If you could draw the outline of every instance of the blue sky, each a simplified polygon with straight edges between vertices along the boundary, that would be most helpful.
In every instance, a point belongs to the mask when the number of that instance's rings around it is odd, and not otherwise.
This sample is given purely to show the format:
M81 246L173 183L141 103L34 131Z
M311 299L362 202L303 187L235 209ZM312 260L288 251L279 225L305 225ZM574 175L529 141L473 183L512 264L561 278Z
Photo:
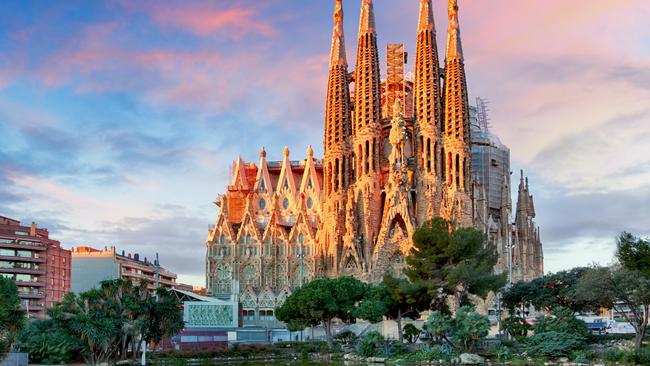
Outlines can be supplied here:
M284 144L300 157L310 143L321 156L323 114L333 1L318 0L220 1L113 1L4 1L0 15L0 214L47 227L66 246L88 245L100 247L110 245L151 257L159 250L162 264L179 274L182 281L202 285L204 242L208 227L216 218L217 208L211 203L225 188L233 158L256 159L260 146L266 146L270 158L280 159ZM525 169L531 180L546 257L546 268L552 271L595 261L606 263L611 259L616 234L623 230L650 236L650 43L650 3L642 0L591 0L531 2L460 0L460 18L471 99L480 96L489 99L493 129L511 149L513 170ZM388 43L404 43L413 60L418 1L375 1L380 50ZM344 0L346 37L349 63L354 64L359 1ZM445 49L446 9L443 1L434 1L439 49Z

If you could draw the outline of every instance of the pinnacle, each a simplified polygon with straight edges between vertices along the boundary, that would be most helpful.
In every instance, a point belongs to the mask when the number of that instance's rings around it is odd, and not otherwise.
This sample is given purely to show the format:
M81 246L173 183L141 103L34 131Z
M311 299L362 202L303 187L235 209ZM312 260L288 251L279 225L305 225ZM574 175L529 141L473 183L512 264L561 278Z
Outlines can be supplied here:
M459 22L458 19L458 7L457 0L449 0L448 4L449 22L447 39L446 58L448 60L463 60L463 54L461 42Z
M338 65L347 65L343 27L343 17L342 0L336 0L333 18L334 18L334 25L333 29L331 50L330 57L330 67Z
M431 0L420 0L420 6L418 28L418 32L425 31L435 31L435 25L433 16Z
M375 34L375 18L374 13L373 4L372 0L362 0L361 13L360 17L359 32L359 37L367 33Z

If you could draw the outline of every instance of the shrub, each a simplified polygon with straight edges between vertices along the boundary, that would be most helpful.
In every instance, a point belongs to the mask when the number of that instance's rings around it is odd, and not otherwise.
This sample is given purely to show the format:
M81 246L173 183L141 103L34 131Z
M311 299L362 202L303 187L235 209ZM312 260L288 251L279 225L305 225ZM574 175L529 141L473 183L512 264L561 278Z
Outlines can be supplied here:
M533 356L560 357L568 356L571 352L582 348L585 344L584 338L570 333L563 333L552 331L547 332L538 333L529 338L527 342L527 350L528 354Z
M372 357L384 355L384 349L385 339L380 333L376 331L372 331L367 333L358 344L357 351L361 356L368 357Z
M562 307L557 307L552 310L553 317L539 317L536 321L535 325L533 326L535 333L556 332L573 334L584 338L588 337L589 332L584 321L576 318L570 309Z
M346 345L351 344L355 344L357 340L357 335L353 332L349 330L347 330L337 334L334 338L334 339L339 341Z
M505 319L503 323L504 330L514 337L518 339L524 338L528 335L528 331L530 326L523 318L516 316L512 316Z
M454 354L450 347L434 347L427 349L422 349L416 352L412 353L408 353L399 357L407 361L415 362L422 361L432 361L441 360L450 361Z
M570 357L574 362L579 363L588 363L596 357L596 356L595 352L588 350L578 350L571 353L571 357Z
M628 365L650 365L650 349L641 349L637 351L633 349L611 349L604 353L603 359L608 363L618 363Z
M510 361L513 357L512 353L509 347L505 346L506 345L501 345L501 346L491 349L489 353L489 356L493 358L497 361L499 362Z
M32 361L45 364L57 364L70 362L81 347L78 338L66 332L64 327L59 326L54 320L37 320L30 323L18 339L18 348L23 352L29 353L29 356Z
M425 329L437 340L444 340L454 347L459 348L466 352L471 352L477 341L487 336L490 326L489 320L487 317L474 312L474 308L469 306L464 306L459 308L453 319L449 315L436 311L431 313L425 325ZM451 341L448 336L451 336Z
M422 331L422 330L418 328L414 325L409 323L405 325L403 330L404 336L406 339L408 343L416 343Z

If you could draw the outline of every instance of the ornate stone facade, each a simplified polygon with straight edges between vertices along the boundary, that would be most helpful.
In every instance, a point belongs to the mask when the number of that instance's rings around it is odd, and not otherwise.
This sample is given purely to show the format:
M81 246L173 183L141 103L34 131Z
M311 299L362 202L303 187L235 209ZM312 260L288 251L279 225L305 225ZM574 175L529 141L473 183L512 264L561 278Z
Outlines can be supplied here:
M405 82L403 75L394 74L403 68L403 64L391 71L394 80L402 80L409 87L399 88L406 102L406 110L400 95L392 94L387 98L390 85L380 80L376 27L372 0L362 0L355 72L348 71L343 30L342 0L335 0L334 18L324 130L324 158L318 161L309 146L305 160L290 160L290 151L285 147L283 161L267 161L264 148L257 164L236 160L228 191L216 200L220 210L215 226L209 230L207 241L206 274L208 291L216 296L236 296L246 311L253 309L264 313L282 303L291 290L317 276L351 275L366 281L378 282L386 271L399 275L411 245L411 237L417 227L434 216L441 216L463 226L476 226L487 233L489 229L485 222L476 219L480 212L487 212L485 200L477 200L482 188L471 179L471 149L468 100L456 2L451 0L445 69L439 67L431 0L421 0L414 82ZM511 229L506 220L506 228L494 242L504 241ZM404 48L392 44L396 56ZM391 106L381 105L384 100L395 100ZM527 232L526 241L533 234Z

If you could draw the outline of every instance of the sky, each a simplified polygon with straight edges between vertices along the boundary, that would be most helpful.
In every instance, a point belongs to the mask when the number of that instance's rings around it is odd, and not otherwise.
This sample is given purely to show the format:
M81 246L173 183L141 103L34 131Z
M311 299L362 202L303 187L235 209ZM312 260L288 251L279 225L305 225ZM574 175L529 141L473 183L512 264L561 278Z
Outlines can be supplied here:
M283 146L289 146L295 159L303 158L308 144L313 145L316 155L322 155L322 137L333 0L97 1L41 1L5 0L0 8L0 214L44 227L67 248L80 245L109 246L150 257L159 252L162 265L179 274L179 282L204 285L204 252L208 226L214 223L219 209L212 203L226 187L234 158L256 161L260 147L265 145L269 159L281 159ZM523 169L530 178L545 255L545 270L555 271L581 265L611 262L617 234L625 230L641 236L650 236L650 21L649 0L460 0L460 23L470 99L487 98L493 131L511 149L512 171ZM375 12L382 66L387 43L405 43L413 67L418 0L375 0ZM349 64L354 65L360 0L344 0L345 28ZM438 47L443 55L447 22L446 3L434 0Z

